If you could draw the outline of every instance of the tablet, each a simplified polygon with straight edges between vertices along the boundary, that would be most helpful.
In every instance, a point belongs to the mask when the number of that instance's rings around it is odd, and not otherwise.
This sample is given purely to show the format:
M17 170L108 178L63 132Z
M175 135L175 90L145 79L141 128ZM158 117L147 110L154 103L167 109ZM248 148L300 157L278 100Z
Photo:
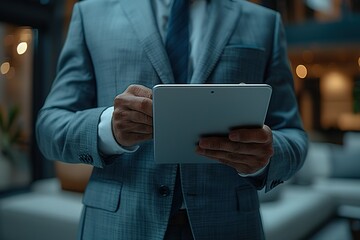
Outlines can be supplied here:
M179 163L216 163L218 162L197 154L195 151L200 137L204 136L221 135L227 136L230 130L234 128L249 127L262 127L266 116L272 90L270 86L266 84L166 84L162 85L156 85L153 89L153 122L154 152L155 162L160 164Z

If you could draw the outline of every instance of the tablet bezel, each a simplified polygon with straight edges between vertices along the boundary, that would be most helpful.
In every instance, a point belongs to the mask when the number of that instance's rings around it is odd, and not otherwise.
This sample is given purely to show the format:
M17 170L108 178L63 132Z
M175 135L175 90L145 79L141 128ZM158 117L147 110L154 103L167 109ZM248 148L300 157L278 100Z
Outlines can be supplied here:
M153 87L153 116L154 158L156 163L166 164L191 163L217 163L215 161L199 155L195 151L198 140L201 136L212 135L227 135L230 129L241 127L261 127L264 123L272 91L271 85L263 84L161 84ZM238 108L238 112L233 110Z

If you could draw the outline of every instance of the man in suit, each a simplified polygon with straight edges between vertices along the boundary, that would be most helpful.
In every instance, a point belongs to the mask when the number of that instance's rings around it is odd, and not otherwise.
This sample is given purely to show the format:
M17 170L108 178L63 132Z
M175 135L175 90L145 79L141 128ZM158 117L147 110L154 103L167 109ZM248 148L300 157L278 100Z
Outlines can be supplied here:
M303 164L307 148L307 138L301 123L294 94L292 77L287 58L285 38L279 14L254 4L240 0L196 0L188 2L188 31L189 41L182 40L178 45L189 44L189 52L180 51L180 58L186 62L182 71L178 69L168 49L169 26L176 0L86 0L75 5L68 35L59 60L58 73L45 104L39 113L36 132L39 145L45 157L72 163L87 163L93 165L94 169L83 198L84 208L79 231L79 239L264 239L262 228L257 190L264 187L269 191L292 176ZM228 137L210 137L199 139L198 153L219 162L221 164L155 164L153 157L152 124L152 87L157 84L179 83L180 79L188 83L266 83L272 86L273 92L264 127L257 129L236 129L230 132Z

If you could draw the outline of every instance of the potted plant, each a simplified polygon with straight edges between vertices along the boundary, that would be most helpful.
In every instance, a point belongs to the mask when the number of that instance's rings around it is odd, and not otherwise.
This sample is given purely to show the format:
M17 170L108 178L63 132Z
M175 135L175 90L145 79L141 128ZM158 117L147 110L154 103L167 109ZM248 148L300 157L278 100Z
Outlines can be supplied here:
M2 189L9 186L11 179L12 170L17 160L16 161L15 151L14 147L19 143L20 139L21 131L17 120L20 112L18 107L12 107L6 112L2 109L4 108L0 108L0 189Z

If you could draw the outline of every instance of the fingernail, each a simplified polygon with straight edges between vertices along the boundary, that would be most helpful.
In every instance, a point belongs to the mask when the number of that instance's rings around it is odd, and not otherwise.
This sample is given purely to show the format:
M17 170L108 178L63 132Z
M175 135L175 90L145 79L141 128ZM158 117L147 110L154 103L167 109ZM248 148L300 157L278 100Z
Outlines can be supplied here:
M239 135L235 133L230 133L229 135L229 139L232 141L239 141Z

